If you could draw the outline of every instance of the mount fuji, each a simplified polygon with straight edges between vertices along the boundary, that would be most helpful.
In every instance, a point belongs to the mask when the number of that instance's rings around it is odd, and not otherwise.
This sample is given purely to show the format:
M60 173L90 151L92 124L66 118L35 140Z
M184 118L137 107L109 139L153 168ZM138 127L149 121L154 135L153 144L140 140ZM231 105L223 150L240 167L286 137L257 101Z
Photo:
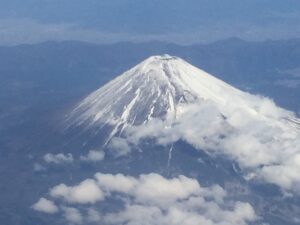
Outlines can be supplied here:
M300 120L291 113L278 107L270 100L249 94L233 87L209 74L204 71L193 66L180 58L167 55L160 56L152 56L92 93L79 103L67 118L69 125L76 126L96 127L100 129L107 126L111 128L107 133L107 143L114 135L120 135L127 127L136 126L148 123L154 119L160 119L170 125L183 116L186 112L186 108L191 105L204 105L208 103L212 104L218 108L222 117L225 119L227 114L235 113L237 111L273 123L283 122L295 127L299 127Z

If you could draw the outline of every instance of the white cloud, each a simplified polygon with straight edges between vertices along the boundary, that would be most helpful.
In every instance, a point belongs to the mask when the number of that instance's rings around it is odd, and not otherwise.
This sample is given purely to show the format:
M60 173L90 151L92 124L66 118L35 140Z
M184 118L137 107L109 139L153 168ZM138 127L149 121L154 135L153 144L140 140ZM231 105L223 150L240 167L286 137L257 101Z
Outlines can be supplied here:
M133 191L137 184L138 183L136 179L132 177L126 176L122 174L117 174L115 175L109 174L98 173L94 175L98 183L102 190L104 190L107 192L118 192L129 193Z
M158 144L165 145L176 142L181 139L186 141L199 149L211 152L225 155L238 162L243 171L256 174L255 177L264 179L265 181L279 185L282 189L294 190L299 189L300 176L295 176L291 171L300 171L300 165L294 159L300 152L300 120L296 118L293 113L277 107L271 100L264 98L249 95L247 100L239 104L230 102L230 98L223 106L210 101L201 101L197 104L193 105L184 105L173 124L169 125L164 121L155 119L144 125L128 128L126 131L128 141L137 145L142 138L155 138ZM276 170L276 173L281 176L276 178L272 175L271 168ZM246 104L251 107L243 107Z
M80 185L72 186L68 186L64 184L61 184L54 187L50 190L50 196L58 198L62 198L68 202L73 203L87 204L88 203L94 203L104 198L103 192L101 190L93 179L88 179L78 184Z
M193 179L188 178L182 175L177 178L170 179L166 179L158 174L151 174L147 175L141 175L140 177L139 184L136 188L135 192L136 202L147 202L152 203L156 205L169 205L177 201L185 199L193 195L199 195L203 191L197 181Z
M44 156L44 160L48 163L60 164L67 163L72 163L74 160L73 155L69 153L65 155L66 154L61 153L57 154L53 154L49 153Z
M72 224L82 224L83 220L82 216L79 210L75 208L68 207L64 207L63 209L64 211L64 215L67 221L71 223Z
M80 156L80 159L84 161L96 162L101 161L105 158L105 152L96 150L90 150L87 155L83 156Z
M261 171L259 173L260 177L262 177L268 180L273 183L278 185L282 187L286 190L291 190L299 194L300 194L300 181L299 177L300 171L300 154L296 154L296 155L290 158L286 159L286 160L283 164L277 165L271 165L263 167Z
M143 224L148 225L182 225L180 224L191 225L205 224L208 225L230 225L234 224L245 225L258 219L253 208L250 204L241 202L233 202L226 199L226 191L221 187L217 185L209 187L202 187L197 180L180 175L180 176L168 179L158 174L147 174L141 175L137 178L120 174L116 175L99 173L95 174L96 180L90 179L83 181L80 185L68 187L64 185L60 185L51 189L50 195L66 200L71 204L73 204L72 208L64 208L66 218L69 222L76 223L92 222L110 225L120 224L129 225L139 225ZM103 206L112 199L120 201L120 208L112 211L108 207L108 213L98 211L96 205L86 211L75 207L77 203L88 203L93 204L101 199L96 195L89 195L89 197L79 198L71 193L79 188L81 192L90 193L91 189L86 186L87 183L97 184L99 190L106 195L101 198Z
M131 149L126 139L117 137L115 137L111 139L108 146L109 148L117 158L118 157L124 156L130 153L131 151Z
M48 200L44 198L40 198L38 202L35 203L32 207L34 210L39 211L44 213L53 214L58 212L59 210L57 206L55 205L53 201Z

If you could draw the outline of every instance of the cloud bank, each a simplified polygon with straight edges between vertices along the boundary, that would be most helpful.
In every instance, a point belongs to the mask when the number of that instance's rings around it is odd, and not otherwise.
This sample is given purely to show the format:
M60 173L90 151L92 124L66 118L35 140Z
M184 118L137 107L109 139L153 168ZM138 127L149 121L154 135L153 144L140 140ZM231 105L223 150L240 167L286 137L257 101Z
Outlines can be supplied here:
M244 101L239 104L233 103L229 100L223 106L210 101L202 101L194 105L184 105L171 125L168 122L157 119L153 119L149 123L127 129L127 138L130 143L139 144L140 140L147 138L155 138L158 144L165 145L176 142L181 139L191 144L196 148L212 154L220 154L228 157L238 162L245 174L250 173L256 178L278 185L286 191L291 191L296 193L300 193L300 176L298 176L300 169L300 120L295 117L293 113L277 107L271 100L256 96L248 96L249 98L246 103L252 107L244 107Z
M227 194L225 190L217 185L209 187L202 187L197 180L180 175L180 176L168 179L156 173L140 175L138 178L121 174L110 174L96 173L94 179L88 179L75 186L69 186L62 184L52 188L50 191L50 195L62 204L70 204L67 206L63 205L61 209L64 213L65 219L71 223L79 224L90 223L98 223L110 225L118 224L131 225L137 224L142 225L175 225L179 224L194 225L198 224L217 225L230 225L234 224L245 225L258 219L257 215L250 204L243 202L234 202L226 199ZM105 213L97 209L97 202L101 202L103 206L111 201L118 201L120 207Z

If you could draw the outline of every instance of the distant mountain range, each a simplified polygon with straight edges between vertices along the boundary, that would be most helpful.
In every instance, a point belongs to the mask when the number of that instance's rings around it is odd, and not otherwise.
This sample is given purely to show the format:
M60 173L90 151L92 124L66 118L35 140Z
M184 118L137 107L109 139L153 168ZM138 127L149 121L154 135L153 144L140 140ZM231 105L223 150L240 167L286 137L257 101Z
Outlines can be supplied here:
M12 47L0 47L1 90L11 86L15 80L24 82L23 88L33 83L51 88L65 91L67 87L78 87L92 89L116 76L151 55L160 55L165 54L176 55L203 69L229 83L252 92L265 94L273 98L282 106L298 111L300 107L295 100L300 97L297 90L299 86L300 50L300 39L281 41L249 42L233 38L226 40L206 45L181 46L173 44L154 42L136 44L130 43L123 43L108 45L97 45L79 42L49 42L31 45L23 45ZM277 87L275 92L273 87Z

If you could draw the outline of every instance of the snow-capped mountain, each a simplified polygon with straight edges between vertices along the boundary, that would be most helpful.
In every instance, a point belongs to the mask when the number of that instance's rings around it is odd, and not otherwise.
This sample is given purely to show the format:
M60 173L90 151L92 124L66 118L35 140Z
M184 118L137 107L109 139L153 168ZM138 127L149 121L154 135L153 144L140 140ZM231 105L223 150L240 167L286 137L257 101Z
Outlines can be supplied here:
M100 123L105 122L113 124L125 124L138 125L157 117L166 119L168 117L174 118L181 104L192 103L196 101L209 99L222 104L229 100L237 101L231 97L243 97L243 93L203 71L191 65L179 58L166 55L162 56L152 56L97 90L82 101L72 113L79 115L78 122Z
M265 101L256 96L241 91L235 88L200 69L193 66L180 58L167 55L161 56L152 56L95 91L84 99L72 112L69 118L70 123L77 126L78 125L101 127L108 125L114 128L110 133L109 138L113 136L128 126L136 126L147 123L154 118L158 118L167 122L172 123L185 112L186 106L195 103L199 105L209 102L215 105L219 110L221 115L225 117L237 111L242 111L247 115L261 117L265 120L273 119L278 120L285 120L293 126L299 122L292 114L276 106L270 101ZM284 116L279 118L277 116L281 111L285 111ZM270 109L278 112L276 113L269 113Z

